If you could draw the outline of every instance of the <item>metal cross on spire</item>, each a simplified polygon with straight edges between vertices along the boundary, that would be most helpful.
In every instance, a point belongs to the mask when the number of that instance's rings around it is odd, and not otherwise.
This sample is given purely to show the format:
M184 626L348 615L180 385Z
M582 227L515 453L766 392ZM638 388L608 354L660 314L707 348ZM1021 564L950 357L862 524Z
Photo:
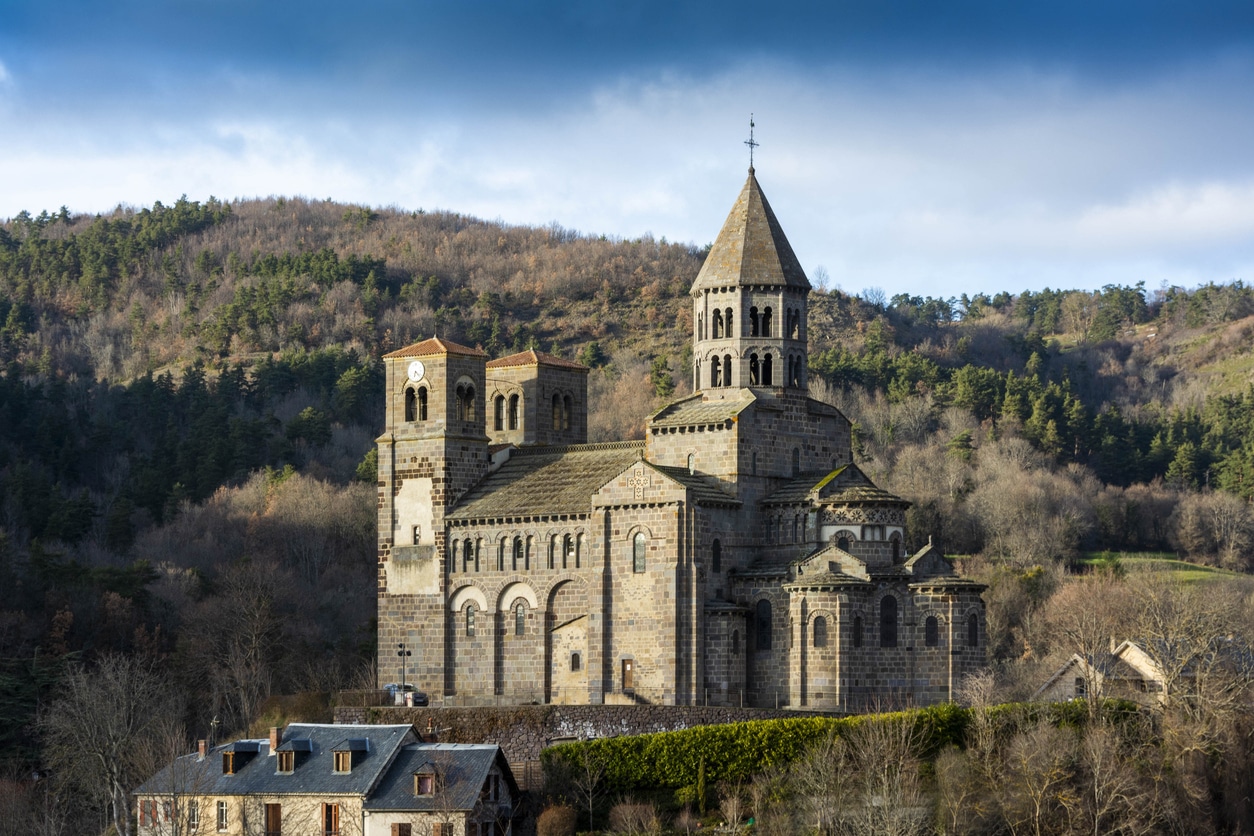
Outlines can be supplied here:
M754 173L753 159L754 149L760 145L754 139L754 124L753 115L751 112L750 125L750 138L743 143L750 148L750 165L749 169L750 173Z

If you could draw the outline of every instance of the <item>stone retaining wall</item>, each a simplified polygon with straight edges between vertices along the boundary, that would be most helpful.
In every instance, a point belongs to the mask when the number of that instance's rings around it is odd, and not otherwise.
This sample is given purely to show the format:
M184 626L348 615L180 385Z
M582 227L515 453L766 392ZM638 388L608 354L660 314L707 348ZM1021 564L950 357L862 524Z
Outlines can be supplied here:
M525 706L468 708L337 707L334 715L336 723L375 724L412 723L419 732L425 732L431 722L439 732L438 740L452 743L495 743L501 746L506 758L514 765L538 760L542 749L549 745L569 740L630 735L679 730L702 725L804 716L835 716L836 713L706 706L620 705L543 705Z

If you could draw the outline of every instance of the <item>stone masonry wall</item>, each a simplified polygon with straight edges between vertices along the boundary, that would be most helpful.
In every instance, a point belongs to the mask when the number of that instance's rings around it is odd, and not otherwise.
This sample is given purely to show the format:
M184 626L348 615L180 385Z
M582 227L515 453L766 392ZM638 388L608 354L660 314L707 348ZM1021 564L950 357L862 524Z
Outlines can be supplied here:
M342 707L335 709L335 723L372 724L411 723L422 733L431 721L440 732L440 741L455 743L494 743L500 745L507 759L513 764L537 760L542 749L550 745L571 740L621 736L679 730L704 725L764 719L792 718L806 715L795 711L705 706L615 705L549 705L491 708L470 708ZM811 712L811 716L839 716L838 712Z

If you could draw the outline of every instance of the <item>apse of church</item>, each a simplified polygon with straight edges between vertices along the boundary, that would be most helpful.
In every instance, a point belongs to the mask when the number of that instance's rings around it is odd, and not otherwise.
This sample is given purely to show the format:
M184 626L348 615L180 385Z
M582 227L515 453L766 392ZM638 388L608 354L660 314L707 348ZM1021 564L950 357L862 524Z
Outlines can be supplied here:
M411 651L405 675L438 704L615 703L780 705L801 709L856 710L869 705L926 704L950 699L961 678L983 666L985 656L983 587L960 577L930 543L911 555L904 540L905 501L875 486L852 462L850 424L837 409L807 396L808 281L752 170L693 285L693 393L651 415L644 440L587 445L587 368L534 350L492 360L482 351L433 338L384 356L388 405L379 451L379 681L401 681L399 643Z

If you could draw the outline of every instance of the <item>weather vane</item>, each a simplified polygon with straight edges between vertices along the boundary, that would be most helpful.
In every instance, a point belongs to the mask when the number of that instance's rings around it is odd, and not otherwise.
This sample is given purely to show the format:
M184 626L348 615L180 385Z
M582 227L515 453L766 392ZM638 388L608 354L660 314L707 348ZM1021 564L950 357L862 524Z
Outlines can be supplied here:
M754 139L753 133L754 131L754 124L753 115L751 112L750 125L750 138L743 143L750 148L750 171L753 172L753 157L754 149L760 145Z

